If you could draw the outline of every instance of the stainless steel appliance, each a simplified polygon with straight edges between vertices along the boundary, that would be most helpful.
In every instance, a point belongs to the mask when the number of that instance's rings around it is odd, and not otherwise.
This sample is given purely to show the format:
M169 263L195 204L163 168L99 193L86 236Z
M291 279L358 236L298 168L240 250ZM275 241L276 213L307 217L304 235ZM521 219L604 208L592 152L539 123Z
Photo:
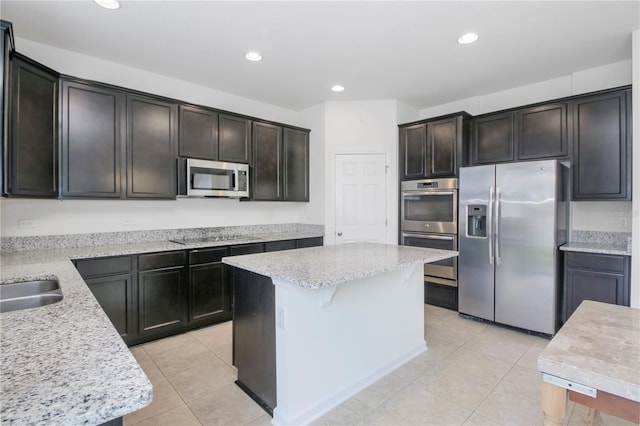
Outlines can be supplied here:
M457 234L458 179L453 178L445 179L430 179L401 182L401 231L414 232L448 234Z
M184 184L180 184L180 194L190 197L225 197L240 198L249 196L249 166L245 164L204 160L188 158L181 163L183 167L179 167L179 174L184 173Z
M458 180L454 178L410 181L401 182L401 245L450 250L458 250L457 224ZM428 303L453 309L457 309L457 257L426 264L424 268L425 292L425 303Z
M553 335L558 326L559 287L560 273L558 247L566 241L567 217L566 183L567 169L555 160L548 160L461 168L460 173L459 285L459 309L460 313L528 330Z

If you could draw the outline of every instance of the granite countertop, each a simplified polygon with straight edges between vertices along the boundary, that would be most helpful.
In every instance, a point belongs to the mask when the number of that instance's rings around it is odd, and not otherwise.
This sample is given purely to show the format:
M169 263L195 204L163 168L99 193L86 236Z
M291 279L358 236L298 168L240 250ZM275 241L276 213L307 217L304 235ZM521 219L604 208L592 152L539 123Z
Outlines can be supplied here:
M578 383L631 400L640 402L640 374L637 369L640 362L640 310L627 307L591 301L584 301L538 357L538 371Z
M625 244L603 243L579 242L570 242L560 246L560 250L564 251L577 252L619 255L626 255L631 256L631 251L629 246Z
M152 385L72 264L67 260L2 267L2 278L4 283L44 278L58 278L63 295L62 301L50 305L0 314L1 339L0 346L1 419L3 424L100 424L145 407L152 400Z
M457 256L457 252L453 251L372 243L352 243L346 244L293 250L228 257L223 258L224 263L276 279L282 280L305 288L314 289L335 286L352 280L366 278L416 264L422 264Z
M0 365L1 407L0 416L3 424L100 424L143 408L151 402L152 396L151 384L70 260L210 247L323 236L323 232L307 231L277 232L230 236L185 244L166 241L142 242L73 248L3 252L0 257L0 280L1 284L46 278L58 278L63 295L62 301L50 305L0 314Z

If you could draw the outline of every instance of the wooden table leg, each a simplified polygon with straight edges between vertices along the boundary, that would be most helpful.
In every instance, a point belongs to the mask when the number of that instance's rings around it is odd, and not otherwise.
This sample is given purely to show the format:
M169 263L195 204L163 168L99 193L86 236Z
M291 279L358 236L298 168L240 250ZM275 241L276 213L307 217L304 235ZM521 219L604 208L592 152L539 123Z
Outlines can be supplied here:
M541 407L544 415L543 424L545 426L562 426L565 418L567 405L567 389L546 382L542 382L541 391Z

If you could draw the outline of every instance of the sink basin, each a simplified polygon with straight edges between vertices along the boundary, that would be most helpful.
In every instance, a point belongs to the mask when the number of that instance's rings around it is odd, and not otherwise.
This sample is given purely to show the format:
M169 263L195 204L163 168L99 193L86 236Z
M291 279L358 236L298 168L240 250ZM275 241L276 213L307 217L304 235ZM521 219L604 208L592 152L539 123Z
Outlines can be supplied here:
M37 280L24 282L0 285L0 313L37 307L59 302L63 297L58 280Z

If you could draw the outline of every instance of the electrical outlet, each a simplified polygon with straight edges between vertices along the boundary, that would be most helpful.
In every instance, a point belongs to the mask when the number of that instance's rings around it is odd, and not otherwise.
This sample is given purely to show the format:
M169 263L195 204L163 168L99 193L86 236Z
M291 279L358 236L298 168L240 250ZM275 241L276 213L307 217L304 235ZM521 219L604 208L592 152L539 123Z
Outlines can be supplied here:
M23 220L19 220L19 228L24 229L29 229L36 228L39 224L40 223L36 220L32 219L21 219Z
M135 220L131 219L125 219L123 223L125 225L123 226L131 227L136 225L136 224Z
M277 327L281 329L285 329L285 312L284 308L280 307L278 307L276 311L276 323Z
M625 229L626 229L628 225L628 221L627 217L620 217L619 220L619 227Z

